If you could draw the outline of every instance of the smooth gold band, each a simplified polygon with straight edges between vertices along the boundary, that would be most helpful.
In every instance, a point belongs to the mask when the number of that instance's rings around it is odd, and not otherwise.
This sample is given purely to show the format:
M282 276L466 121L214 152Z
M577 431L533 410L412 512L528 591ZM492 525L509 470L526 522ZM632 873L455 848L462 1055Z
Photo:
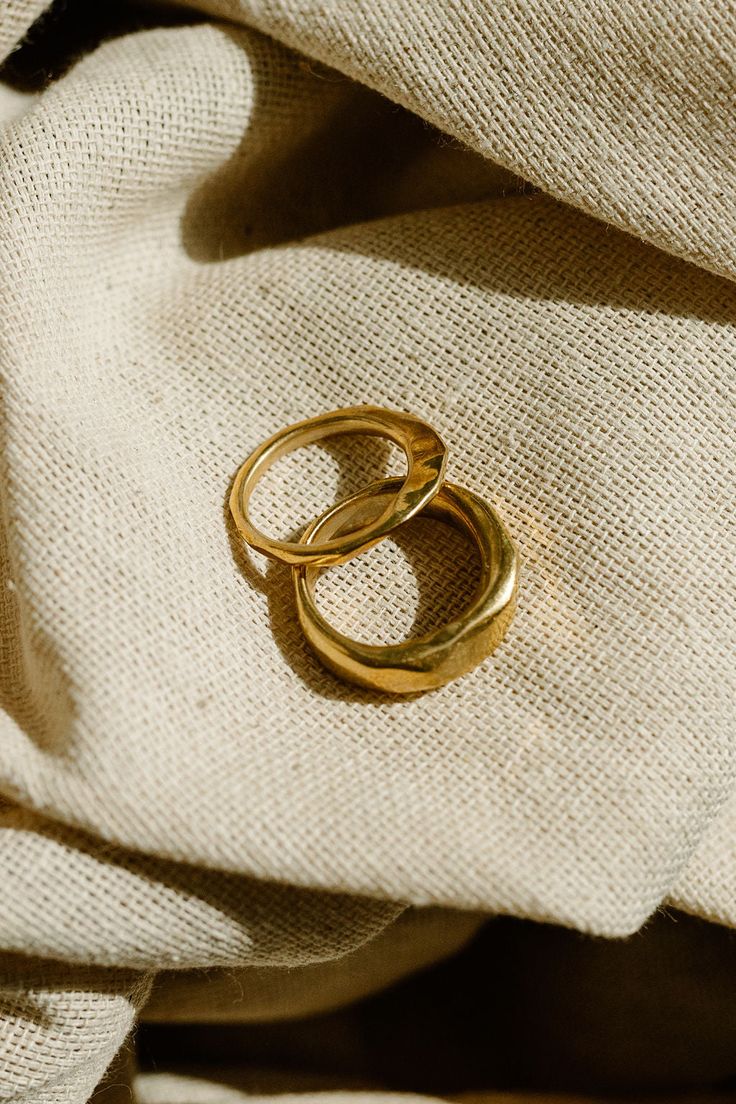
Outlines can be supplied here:
M456 619L428 635L396 645L379 646L353 641L330 626L315 607L314 587L320 569L315 566L297 566L292 569L299 620L308 641L321 660L339 676L360 685L397 694L406 694L438 687L472 669L495 650L502 639L515 611L518 567L516 551L497 512L474 493L447 482L423 509L423 514L445 522L468 534L480 552L481 574L478 589L469 607ZM325 512L306 530L301 539L306 546L339 539L341 532L355 533L368 516L373 516L382 501L393 502L402 485L400 480L390 478L360 491Z
M342 563L375 544L398 526L418 513L437 493L442 483L446 462L446 446L432 427L412 415L370 406L361 406L339 410L286 427L261 445L248 457L237 473L230 496L230 509L239 530L249 545L271 558L293 565L308 564L323 566ZM408 469L405 479L391 481L394 491L378 514L374 500L373 511L363 511L360 527L319 540L293 542L272 539L255 527L248 517L248 504L257 481L273 463L290 451L326 438L347 433L357 433L388 438L401 447L407 457Z

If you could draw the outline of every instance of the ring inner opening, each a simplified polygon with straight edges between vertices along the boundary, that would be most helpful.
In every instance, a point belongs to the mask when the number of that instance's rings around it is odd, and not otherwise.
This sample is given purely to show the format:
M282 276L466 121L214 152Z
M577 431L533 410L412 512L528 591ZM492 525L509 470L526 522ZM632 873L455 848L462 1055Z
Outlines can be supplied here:
M376 645L394 645L426 636L459 617L474 601L481 583L481 566L479 548L466 531L424 514L403 524L377 545L343 565L330 567L317 573L314 589L315 601L322 616L339 632L359 642Z
M294 540L312 520L331 506L372 483L389 476L406 477L408 465L403 449L387 438L362 434L343 434L295 449L273 463L255 485L248 506L249 518L259 530L278 540ZM386 505L386 500L377 500L375 509L367 515L367 520L378 517Z

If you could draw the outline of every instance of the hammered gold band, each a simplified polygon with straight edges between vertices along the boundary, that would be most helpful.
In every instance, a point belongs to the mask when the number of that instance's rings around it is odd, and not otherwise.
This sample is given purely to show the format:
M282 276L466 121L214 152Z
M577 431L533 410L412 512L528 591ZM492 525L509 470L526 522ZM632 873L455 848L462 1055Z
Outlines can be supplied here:
M342 409L285 427L251 453L237 473L230 495L230 507L237 526L249 545L268 556L291 565L299 621L308 642L325 665L342 678L369 688L396 694L414 693L440 686L472 669L496 649L513 617L516 603L518 560L515 548L497 512L473 492L443 481L447 448L430 425L411 415L369 406ZM465 532L475 544L480 556L480 579L475 595L463 613L434 632L396 645L380 646L355 641L337 631L320 615L315 602L315 582L322 567L343 563L373 546L420 512ZM272 463L295 448L347 432L385 437L402 447L409 463L406 477L381 480L338 503L312 522L298 541L275 540L262 533L250 520L247 507L256 483Z
M447 457L446 446L433 428L412 415L370 406L342 409L294 424L276 433L251 453L239 470L232 487L229 503L237 527L248 544L265 555L289 564L313 564L322 566L343 563L376 543L398 526L418 513L437 492L442 484ZM343 434L360 434L387 438L401 447L407 458L408 468L406 477L398 482L395 495L377 517L375 513L356 530L311 543L284 541L270 538L253 525L248 514L248 503L257 482L273 463L290 451L326 438Z
M502 639L515 611L517 583L517 553L497 512L474 493L447 482L421 513L453 526L473 539L480 553L481 577L474 599L459 617L426 636L395 645L379 646L355 641L337 631L323 618L316 607L314 589L319 568L298 566L292 569L298 615L303 632L320 659L339 676L360 685L397 694L412 693L440 686L472 669L494 650ZM366 513L374 513L381 500L391 500L396 493L399 481L390 479L361 490L322 514L301 537L305 543L338 535L343 529L350 531L361 524Z

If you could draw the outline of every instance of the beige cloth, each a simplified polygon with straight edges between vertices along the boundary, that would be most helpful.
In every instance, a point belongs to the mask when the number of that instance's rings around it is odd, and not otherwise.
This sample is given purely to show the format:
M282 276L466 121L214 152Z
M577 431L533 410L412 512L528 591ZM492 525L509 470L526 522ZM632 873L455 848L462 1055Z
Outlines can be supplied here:
M88 51L5 128L0 155L1 192L3 544L0 789L8 803L0 834L0 944L11 957L0 1046L1 1100L84 1102L127 1033L154 971L209 966L302 966L350 955L393 924L407 905L450 909L437 957L457 947L469 921L450 910L510 913L615 937L635 931L662 901L734 925L734 415L736 406L734 257L733 24L727 10L658 5L415 3L384 4L197 4L224 21L135 30ZM450 445L450 475L498 504L522 552L519 614L501 651L469 677L428 696L397 702L353 691L319 668L295 629L287 572L249 561L226 520L226 491L240 461L263 437L296 418L360 401L407 409L431 420ZM411 532L324 578L323 608L352 631L396 636L468 595L473 561L421 522ZM258 500L263 523L283 533L386 464L386 451L337 449L283 462ZM43 6L16 0L3 6L0 40L10 49ZM443 137L394 106L398 102L440 127ZM522 195L510 171L549 194Z

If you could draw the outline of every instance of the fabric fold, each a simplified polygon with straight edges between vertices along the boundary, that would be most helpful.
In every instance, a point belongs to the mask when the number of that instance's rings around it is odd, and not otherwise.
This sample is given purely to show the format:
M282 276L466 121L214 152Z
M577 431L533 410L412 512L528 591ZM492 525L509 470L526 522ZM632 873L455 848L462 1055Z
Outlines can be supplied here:
M0 964L0 1100L21 1104L85 1104L133 1027L135 1015L149 994L150 977L126 971L83 968L71 972L67 965L20 956L1 955Z
M670 0L654 7L633 2L559 6L551 0L514 0L499 7L480 0L447 0L428 6L404 0L341 7L310 0L185 0L194 9L249 24L373 88L552 195L634 235L732 279L736 271L734 209L736 182L729 135L734 126L733 65L736 25L727 4L704 8Z

